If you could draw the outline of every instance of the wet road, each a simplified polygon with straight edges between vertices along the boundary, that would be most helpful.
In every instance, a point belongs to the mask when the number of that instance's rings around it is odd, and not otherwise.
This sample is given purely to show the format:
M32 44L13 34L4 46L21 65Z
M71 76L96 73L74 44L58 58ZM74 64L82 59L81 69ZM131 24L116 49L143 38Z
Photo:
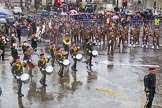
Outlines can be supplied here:
M65 77L60 79L57 73L59 68L57 64L56 64L54 72L52 75L47 76L47 87L45 88L40 85L39 81L41 77L41 74L36 66L34 70L34 76L32 80L28 84L24 84L22 88L22 92L26 95L22 98L17 98L17 84L10 71L10 60L11 62L10 52L7 48L6 53L6 61L0 61L0 70L1 68L0 77L0 84L3 90L2 96L0 98L0 108L13 108L13 106L16 108L20 107L21 108L25 107L30 108L92 108L101 108L99 107L108 108L142 108L145 102L145 96L143 84L143 77L147 72L149 66L157 67L157 76L158 82L157 93L154 102L154 106L160 106L152 108L162 108L162 94L160 90L162 89L162 81L160 76L162 76L161 70L161 66L162 58L161 60L162 50L157 50L147 49L145 50L139 47L130 49L131 48L126 48L121 51L117 47L113 56L107 56L105 49L99 47L95 47L99 52L99 56L93 59L93 65L92 70L87 69L85 63L79 62L77 66L78 70L75 74L71 69L67 69L64 71ZM45 43L41 43L39 49L48 49ZM20 53L22 59L22 52L23 51L19 50L19 55ZM69 56L72 65L73 62ZM27 72L25 68L25 72Z

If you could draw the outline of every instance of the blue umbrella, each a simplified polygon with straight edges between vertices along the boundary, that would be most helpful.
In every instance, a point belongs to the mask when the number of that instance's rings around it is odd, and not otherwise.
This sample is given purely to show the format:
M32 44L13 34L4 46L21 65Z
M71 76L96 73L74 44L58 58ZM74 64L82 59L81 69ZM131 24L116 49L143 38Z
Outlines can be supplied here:
M0 15L6 15L6 13L2 12L0 12Z

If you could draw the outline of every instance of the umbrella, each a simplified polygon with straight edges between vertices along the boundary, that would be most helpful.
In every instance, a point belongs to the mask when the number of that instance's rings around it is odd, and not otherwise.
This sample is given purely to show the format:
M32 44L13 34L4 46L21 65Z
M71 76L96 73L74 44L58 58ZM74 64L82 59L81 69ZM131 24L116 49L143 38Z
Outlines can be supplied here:
M112 12L107 12L106 15L112 15Z
M3 23L7 23L6 19L2 18L0 18L0 23L2 24Z
M111 18L113 19L118 19L120 18L116 15Z
M70 10L69 15L77 15L77 11L75 10Z
M61 15L69 15L65 12L61 12Z
M6 13L2 12L0 12L0 15L6 15Z

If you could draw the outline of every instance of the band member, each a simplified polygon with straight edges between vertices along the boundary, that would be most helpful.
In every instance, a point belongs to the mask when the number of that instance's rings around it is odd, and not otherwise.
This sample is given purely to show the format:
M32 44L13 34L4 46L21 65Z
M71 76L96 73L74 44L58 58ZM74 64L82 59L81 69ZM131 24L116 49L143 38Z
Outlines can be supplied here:
M15 61L16 63L16 58L18 55L18 51L17 44L15 43L13 43L11 47L11 55L13 59L11 63L10 63L12 67L12 65Z
M68 57L70 48L70 44L71 42L69 37L66 37L63 41L64 50L68 53L66 56L67 59Z
M28 45L26 41L24 41L22 46L23 54L25 52Z
M155 68L149 68L149 74L147 75L145 75L144 80L145 91L146 93L147 101L144 107L145 108L151 108L154 97L156 85L156 79Z
M64 77L63 73L64 69L63 60L65 55L63 51L62 52L61 48L57 48L56 60L58 63L60 68L58 72L58 74L60 77Z
M86 44L86 48L87 56L87 60L86 61L87 65L89 65L90 67L93 66L92 62L92 58L93 54L92 56L93 46L96 44L92 43L92 39L90 38L88 38L88 42ZM87 66L87 67L88 67L88 66Z
M159 28L155 27L154 31L153 35L154 33L153 38L153 44L152 48L155 49L153 48L159 49L159 44L160 32Z
M33 54L33 50L29 47L31 46L27 46L26 49L25 53L24 51L24 56L23 60L29 61L27 63L30 77L33 77L32 72L32 71L34 68L35 67L30 59L32 54Z
M23 73L23 67L27 66L26 65L26 63L20 61L20 57L18 55L16 58L16 62L12 64L12 65L13 70L12 68L13 72L12 72L14 76L17 80L18 86L18 92L17 93L19 97L20 97L24 96L21 91L22 86L22 82L20 78L20 77Z
M77 48L74 42L72 42L72 45L70 49L70 53L73 59L74 63L72 67L71 68L72 70L77 71L79 71L76 69L77 61L76 57L78 50L79 52L79 50L78 46Z
M4 37L2 36L0 36L0 49L2 52L2 54L0 56L2 60L3 62L4 60L5 50L5 46L6 42Z
M144 35L143 33L142 41L143 43L141 47L143 48L145 48L143 47L148 48L149 36L150 32L149 34L149 28L147 26L144 30Z
M16 38L14 32L12 35L11 33L10 40L10 44L13 45L11 44L16 43Z
M55 44L53 43L51 43L50 46L51 59L51 65L54 66L56 66L54 64L55 62L56 50Z
M45 58L44 55L44 53L40 54L40 59L38 61L38 67L39 67L42 74L42 79L41 77L40 82L43 86L47 86L46 81L46 65L49 61L50 59L49 58Z
M112 26L109 31L108 44L108 53L106 54L110 55L109 54L113 55L114 51L114 46L115 40L115 36Z
M121 28L118 30L119 34L119 44L118 46L119 48L122 42L122 46L124 46L125 39L125 35L123 26L118 26Z
M31 39L31 46L33 49L35 53L37 50L37 38L35 34L33 32Z

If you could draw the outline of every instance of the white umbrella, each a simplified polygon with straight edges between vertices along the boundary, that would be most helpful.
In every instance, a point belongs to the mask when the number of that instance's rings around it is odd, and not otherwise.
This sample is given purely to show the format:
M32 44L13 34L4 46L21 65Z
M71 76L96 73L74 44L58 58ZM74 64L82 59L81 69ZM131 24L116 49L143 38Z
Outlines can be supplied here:
M6 19L2 18L0 18L0 23L7 23Z
M120 18L116 15L111 18L113 19L118 19Z

